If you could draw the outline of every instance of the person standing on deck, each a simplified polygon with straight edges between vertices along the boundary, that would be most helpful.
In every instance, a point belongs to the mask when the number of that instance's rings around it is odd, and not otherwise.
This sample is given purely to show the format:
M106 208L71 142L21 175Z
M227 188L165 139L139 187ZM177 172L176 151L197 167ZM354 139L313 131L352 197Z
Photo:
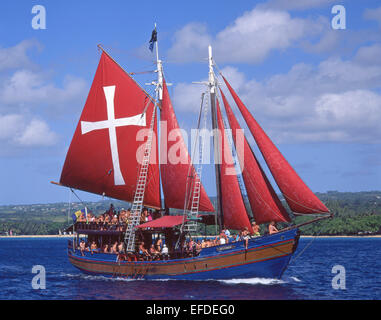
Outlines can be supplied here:
M269 224L269 233L270 235L276 233L280 231L277 229L274 221L270 221L272 222Z
M260 236L259 228L259 224L258 226L255 221L252 222L253 236L256 237Z
M242 238L245 242L245 248L248 249L248 242L250 238L251 238L247 227L246 226L242 232Z
M229 230L224 226L224 229L221 231L224 232L224 233L228 239L229 239L229 238L231 234Z
M169 258L169 251L167 246L165 245L167 244L164 244L162 249L161 252L163 259L164 260L168 260Z

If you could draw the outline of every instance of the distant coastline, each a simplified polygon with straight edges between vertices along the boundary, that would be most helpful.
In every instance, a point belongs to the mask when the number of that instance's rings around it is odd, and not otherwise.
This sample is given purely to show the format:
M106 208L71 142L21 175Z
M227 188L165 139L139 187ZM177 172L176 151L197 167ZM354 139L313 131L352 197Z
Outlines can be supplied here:
M10 236L5 235L1 235L0 238L10 238L8 239L15 238L15 239L18 238L71 238L74 236L72 235L14 235Z
M315 193L319 198L331 211L334 215L332 219L327 219L317 223L305 225L300 229L303 235L348 236L364 237L381 234L381 191L347 192L329 191L325 193ZM117 210L131 206L125 202L114 200L103 200L105 201L59 203L20 205L0 205L0 235L4 236L12 231L13 235L57 235L64 232L72 224L72 214L78 210L82 210L85 206L91 210L97 216L107 211L112 203ZM216 230L214 225L208 225L204 228L202 225L199 231L209 235L215 234ZM306 222L314 217L302 216L296 216L293 222L296 225ZM183 210L171 210L171 214L183 214ZM216 203L216 198L212 197L212 202ZM265 226L262 227L261 234L265 231ZM245 198L245 202L249 201Z
M329 236L320 236L306 235L302 235L301 238L337 238L381 238L381 235L341 235L333 236L335 235Z

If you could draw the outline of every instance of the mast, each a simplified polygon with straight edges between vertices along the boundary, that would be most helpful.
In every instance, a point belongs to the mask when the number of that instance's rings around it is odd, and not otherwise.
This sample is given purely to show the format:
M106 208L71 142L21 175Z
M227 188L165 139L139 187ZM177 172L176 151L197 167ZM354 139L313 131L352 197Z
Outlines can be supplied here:
M216 181L217 203L216 209L217 219L217 223L219 227L219 232L221 232L223 228L223 214L222 210L221 187L221 180L220 161L221 157L219 147L219 141L217 121L216 102L216 94L217 86L216 79L214 74L213 65L212 48L209 44L208 48L209 58L208 57L209 65L209 72L208 85L210 94L211 110L212 119L213 139L214 153L215 171Z
M155 22L154 27L155 39L151 38L152 41L153 39L153 45L155 46L156 62L156 68L155 72L157 73L157 81L153 81L150 83L146 83L146 85L153 85L155 86L156 98L155 102L157 107L158 106L160 110L163 97L163 69L162 60L159 59L158 39L157 38L157 25ZM160 146L159 131L156 140L159 147L159 153L160 151ZM162 198L161 200L160 198L161 206L159 207L163 208ZM167 208L165 204L165 199L164 202L164 206L167 211ZM160 153L157 158L160 159ZM167 84L170 85L172 84Z
M139 176L131 211L131 221L128 225L125 235L126 251L129 252L134 252L136 244L135 245L136 227L140 224L140 220L143 207L144 197L147 181L151 147L156 118L156 108L161 100L162 96L163 81L162 64L158 57L157 33L156 22L154 32L155 38L153 38L154 45L156 41L156 59L158 78L157 82L153 82L150 84L155 85L155 91L156 93L154 107L151 121L149 134L145 148L142 164L139 171Z
M156 90L158 93L158 99L161 103L163 96L163 73L162 60L159 59L158 42L157 38L156 41L156 59L157 71L156 69L157 75L157 82L153 84L157 85L156 86ZM155 22L155 32L157 27Z
M158 105L161 110L161 104L163 97L163 71L162 60L159 59L158 39L157 38L157 25L155 22L156 41L155 45L156 59L157 71L156 69L157 75L157 82L155 83L156 82L152 83L156 86L156 92L158 101L156 101L157 107ZM159 136L157 136L156 139L157 143L159 147L158 149L160 153L160 141ZM160 200L161 204L161 208L163 208L163 202L161 198ZM164 206L167 213L167 209L165 206L165 200L164 202ZM160 155L159 153L158 158L159 159L160 159Z

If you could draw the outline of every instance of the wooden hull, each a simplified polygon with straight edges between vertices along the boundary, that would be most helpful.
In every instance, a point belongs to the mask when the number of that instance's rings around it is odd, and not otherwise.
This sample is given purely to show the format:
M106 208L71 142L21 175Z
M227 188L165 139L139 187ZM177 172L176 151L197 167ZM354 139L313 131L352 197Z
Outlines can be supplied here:
M296 248L300 237L297 228L271 235L250 239L247 251L242 241L203 249L198 257L161 261L116 262L116 255L106 254L91 254L87 252L83 257L78 250L74 252L70 247L68 251L69 261L76 267L86 273L114 277L158 279L199 280L245 278L261 277L270 278L280 278L287 267L290 259Z

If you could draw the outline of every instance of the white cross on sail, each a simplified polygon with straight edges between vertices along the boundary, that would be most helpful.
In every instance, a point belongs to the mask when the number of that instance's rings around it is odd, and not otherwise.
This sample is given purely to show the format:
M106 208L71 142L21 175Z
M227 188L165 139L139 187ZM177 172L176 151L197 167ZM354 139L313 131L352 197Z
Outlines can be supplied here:
M133 125L146 127L146 115L145 113L130 117L121 118L115 119L114 97L115 95L115 85L103 87L107 105L107 113L108 119L106 120L94 122L81 121L81 130L82 134L86 134L91 131L103 129L108 129L109 133L110 145L113 165L114 181L115 185L126 185L124 180L120 168L119 157L118 150L116 132L116 127Z

